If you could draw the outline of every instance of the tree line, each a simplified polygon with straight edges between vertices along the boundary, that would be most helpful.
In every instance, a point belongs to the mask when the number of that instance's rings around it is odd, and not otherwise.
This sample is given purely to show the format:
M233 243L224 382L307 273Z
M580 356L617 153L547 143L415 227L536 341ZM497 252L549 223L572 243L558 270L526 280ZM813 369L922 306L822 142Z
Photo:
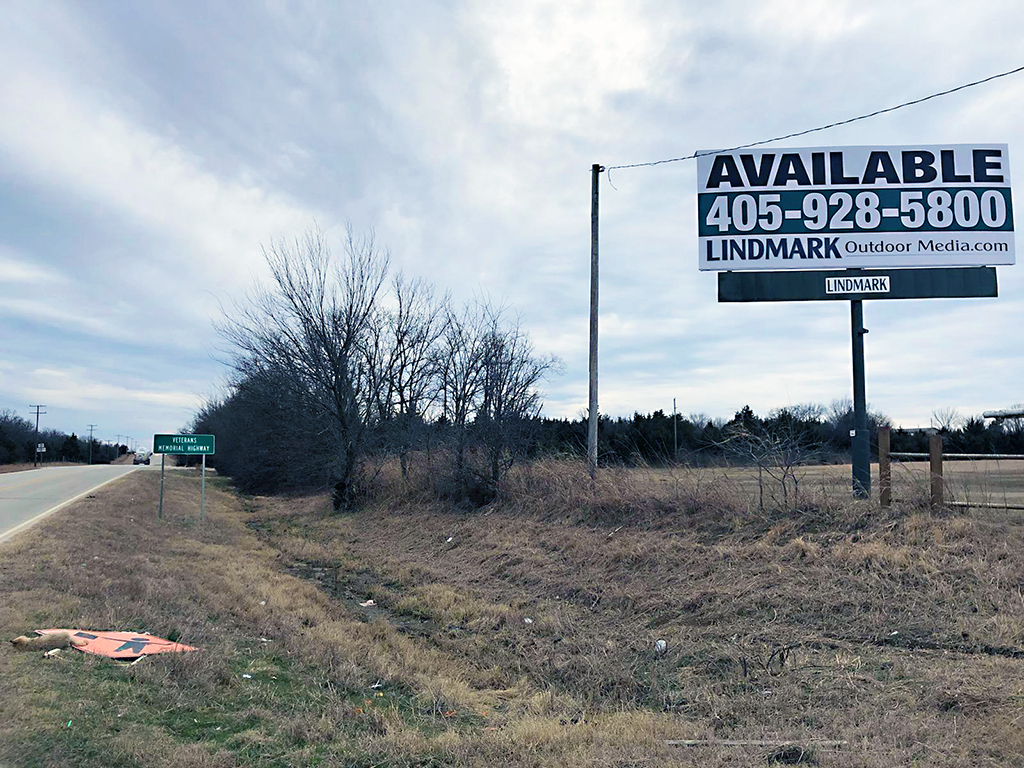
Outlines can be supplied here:
M217 434L218 452L208 462L249 492L270 492L319 486L330 487L336 509L357 504L371 475L385 457L397 457L403 477L409 477L411 455L427 450L437 457L454 495L485 498L494 496L505 472L530 449L542 406L540 384L561 366L556 357L539 355L512 309L481 298L459 307L427 282L391 273L389 253L370 236L358 237L349 229L340 258L333 254L322 231L313 230L294 242L276 241L263 250L271 280L257 286L216 325L228 345L231 378L226 396L207 403L195 417L193 431Z
M773 410L761 417L744 405L731 419L711 418L703 414L666 414L663 409L647 414L637 412L631 417L600 417L599 456L603 463L655 465L676 462L702 464L723 461L757 463L755 445L798 453L802 462L848 462L855 417L850 399L834 399L829 405L805 404ZM930 430L943 435L946 452L1024 455L1024 418L987 422L980 415L964 419L951 408L934 412L931 427L914 429L895 428L890 431L891 451L927 453ZM587 418L573 419L544 419L536 432L538 443L534 452L586 456ZM869 409L868 424L873 456L877 455L878 427L892 425L889 416Z
M324 234L314 229L295 241L275 241L263 250L270 276L224 314L216 326L224 341L231 374L225 394L204 404L191 425L193 432L216 434L219 450L207 462L248 492L269 493L329 488L336 509L355 506L385 462L394 459L407 480L413 457L427 465L431 483L444 485L454 497L484 502L495 496L505 473L518 460L544 455L585 456L587 419L543 419L540 385L562 366L558 358L538 354L513 309L479 298L459 307L427 282L392 273L389 254L372 236L358 237L349 229L341 256L333 254ZM761 417L746 405L727 421L698 414L635 413L632 418L600 418L599 455L602 463L737 462L780 469L783 481L800 464L848 460L854 417L849 399L777 409ZM1020 430L1013 424L988 424L976 419L943 427L951 446L975 446L972 451L1024 452ZM922 451L928 435L899 429L892 432L893 451ZM871 441L877 446L877 429L891 423L886 415L869 410Z
M40 457L45 462L63 461L68 462L88 462L90 454L90 442L88 438L82 439L73 432L69 435L56 429L40 429L37 436L34 423L10 410L0 410L0 464L24 463L35 461L37 444L42 443L47 447ZM127 445L110 445L93 439L91 443L93 463L109 463L127 452Z

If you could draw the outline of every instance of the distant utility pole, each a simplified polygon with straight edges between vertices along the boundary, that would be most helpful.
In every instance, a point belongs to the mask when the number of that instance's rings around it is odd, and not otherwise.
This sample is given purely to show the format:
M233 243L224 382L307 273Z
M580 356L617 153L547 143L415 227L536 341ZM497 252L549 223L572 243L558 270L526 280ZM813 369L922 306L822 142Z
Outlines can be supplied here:
M89 442L89 464L92 465L92 457L93 435L93 430L98 425L92 424L88 425L90 431Z
M34 467L38 466L38 460L39 456L38 445L39 416L46 413L40 409L48 406L44 405L30 405L30 408L36 408L36 414L35 437L36 449L34 455Z
M676 460L678 453L677 426L676 405L676 398L673 398L673 432L674 444L673 461Z

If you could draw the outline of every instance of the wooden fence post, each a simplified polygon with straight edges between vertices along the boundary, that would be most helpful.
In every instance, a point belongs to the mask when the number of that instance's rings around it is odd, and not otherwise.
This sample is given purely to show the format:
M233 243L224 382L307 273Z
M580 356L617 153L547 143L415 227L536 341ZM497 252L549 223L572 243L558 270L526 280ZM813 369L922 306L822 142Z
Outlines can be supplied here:
M940 434L932 434L929 442L931 490L930 497L931 509L939 509L943 504L943 472L942 461L943 439Z
M885 509L891 505L891 475L890 452L890 427L879 427L878 432L879 467L879 486L880 506Z

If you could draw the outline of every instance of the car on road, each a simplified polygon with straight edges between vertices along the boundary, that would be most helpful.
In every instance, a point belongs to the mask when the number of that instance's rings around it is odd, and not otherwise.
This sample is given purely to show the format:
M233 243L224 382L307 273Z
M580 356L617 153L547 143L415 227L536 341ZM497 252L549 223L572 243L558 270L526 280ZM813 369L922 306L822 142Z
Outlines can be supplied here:
M136 452L133 461L133 465L137 465L141 464L150 465L151 461L150 453L142 452Z

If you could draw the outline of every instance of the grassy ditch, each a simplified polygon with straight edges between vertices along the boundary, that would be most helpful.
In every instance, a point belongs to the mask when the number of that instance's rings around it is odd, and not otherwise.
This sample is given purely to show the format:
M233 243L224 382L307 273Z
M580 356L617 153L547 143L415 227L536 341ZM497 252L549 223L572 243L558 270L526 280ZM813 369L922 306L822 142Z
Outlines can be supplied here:
M164 522L155 520L156 473L134 473L53 516L0 549L0 628L11 636L44 626L145 630L201 647L202 653L149 659L129 668L67 650L55 659L0 649L0 765L153 766L473 766L599 766L800 764L839 766L1024 765L1024 529L1009 522L929 513L909 504L882 515L869 505L805 494L800 511L751 509L722 478L690 475L650 481L639 473L610 472L592 489L577 465L546 462L511 477L503 499L479 511L457 510L382 472L374 502L356 515L333 515L327 498L238 498L219 478L208 484L208 520L197 524L198 478L189 472L170 473ZM727 746L713 742L731 739L801 742L802 747ZM667 745L678 739L707 740L699 747ZM821 739L845 741L842 747L809 744Z

